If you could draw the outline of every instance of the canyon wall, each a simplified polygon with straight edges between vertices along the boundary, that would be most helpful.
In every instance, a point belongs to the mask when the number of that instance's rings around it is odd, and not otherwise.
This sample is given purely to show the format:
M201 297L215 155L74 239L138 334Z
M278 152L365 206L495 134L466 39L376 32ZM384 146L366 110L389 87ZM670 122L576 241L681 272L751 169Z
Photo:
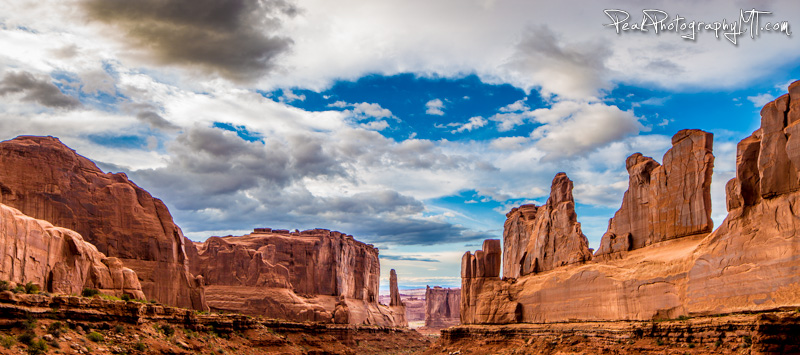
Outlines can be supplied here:
M84 241L79 234L66 228L54 227L51 223L26 216L16 209L0 204L0 267L0 280L23 284L30 282L39 286L41 291L64 294L81 294L84 288L98 289L104 293L117 296L128 295L134 298L145 299L136 272L123 266L119 259L105 256L93 245Z
M461 293L460 289L443 288L438 286L432 288L427 285L425 297L425 327L431 329L441 329L460 324L460 315Z
M627 160L630 186L593 260L556 267L551 270L514 277L514 266L503 271L510 276L501 280L494 271L494 265L485 256L499 257L498 241L487 240L491 244L473 255L467 252L462 260L462 324L542 323L578 321L646 320L798 308L800 304L800 220L796 211L800 210L800 134L800 81L789 87L789 93L766 105L762 111L761 128L738 144L736 177L726 184L728 216L715 231L711 231L709 196L710 178L713 161L710 134L695 129L677 132L662 165L636 153ZM519 250L531 243L521 238L505 241L505 260L521 260ZM522 220L540 214L530 207L520 208L508 215ZM518 228L519 222L506 222L506 228ZM506 230L503 235L520 235Z
M105 174L91 161L77 154L54 137L21 136L12 140L0 142L0 203L19 209L24 214L75 231L105 255L118 258L126 266L137 272L145 296L165 304L202 310L207 308L204 302L202 282L188 272L187 257L184 250L185 239L181 231L174 223L165 205L132 182L123 173Z
M266 316L291 320L401 326L405 324L404 310L401 305L384 306L377 303L380 269L378 250L371 245L362 243L343 233L321 229L294 232L260 228L248 235L237 237L211 237L195 251L190 251L191 269L204 280L208 305L214 310Z

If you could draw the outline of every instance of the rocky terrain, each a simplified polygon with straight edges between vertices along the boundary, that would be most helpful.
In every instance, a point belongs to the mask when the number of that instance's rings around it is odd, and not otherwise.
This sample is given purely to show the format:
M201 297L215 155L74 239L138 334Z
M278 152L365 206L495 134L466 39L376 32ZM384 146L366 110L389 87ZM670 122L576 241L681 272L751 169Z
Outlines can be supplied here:
M188 270L188 260L184 249L188 240L174 222L165 205L132 182L123 173L105 174L91 161L77 154L54 137L21 136L8 141L0 142L0 203L19 210L24 214L76 232L106 256L116 258L136 272L146 297L169 305L206 310L201 279L197 280Z
M127 301L105 296L86 297L39 294L18 294L5 291L0 293L0 354L42 353L83 354L224 354L228 353L247 354L410 354L423 352L430 344L428 338L416 332L401 328L292 322L233 314L218 314L171 307L158 304Z
M794 348L772 347L768 344L794 345L798 316L775 311L800 309L800 232L798 183L800 176L800 137L796 134L800 118L800 81L789 86L789 93L766 105L762 111L761 128L738 144L736 177L727 183L727 217L716 230L711 231L709 190L713 160L711 135L698 130L682 130L673 137L673 147L665 154L662 165L638 153L628 157L629 186L620 209L609 222L609 229L593 259L576 257L582 250L574 241L576 233L569 234L558 228L527 227L532 219L539 219L539 210L552 211L553 196L566 196L572 186L554 181L550 199L544 207L524 206L509 212L503 236L509 236L501 252L499 240L485 240L482 250L465 254L462 261L462 324L499 324L532 323L545 325L497 326L464 326L449 330L443 338L445 348L475 336L497 337L507 332L517 335L553 332L560 341L571 334L545 324L565 322L580 329L580 324L601 324L606 338L616 324L634 328L643 321L716 317L730 315L766 312L743 321L743 327L755 329L745 335L749 339L759 339L757 353L798 351ZM552 257L557 267L546 270L551 263L543 263L528 258L533 234L525 230L550 232L556 235L536 237L542 240L561 238L563 243L539 243L544 249L533 253ZM500 279L499 260L501 253L510 267L504 269L504 278ZM722 324L713 331L727 337L725 330L735 326ZM674 332L686 333L691 329L678 325ZM653 324L650 337L661 337ZM543 341L537 335L526 343Z

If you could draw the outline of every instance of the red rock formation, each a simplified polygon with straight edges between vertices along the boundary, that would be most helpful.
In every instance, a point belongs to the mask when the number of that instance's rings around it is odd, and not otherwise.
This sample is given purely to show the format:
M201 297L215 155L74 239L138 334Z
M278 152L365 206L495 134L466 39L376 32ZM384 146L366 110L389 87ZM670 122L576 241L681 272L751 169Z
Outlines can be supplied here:
M182 232L174 223L165 205L129 180L124 173L105 174L93 163L62 144L57 138L21 136L9 141L0 142L0 202L20 210L25 214L77 232L104 254L118 258L128 267L136 271L146 297L166 304L205 310L203 291L193 276L188 272Z
M199 249L191 268L204 278L206 285L206 299L212 309L301 321L338 322L345 320L352 324L369 324L401 326L405 325L405 318L391 307L379 305L377 301L380 269L378 250L372 246L354 240L352 236L329 230L319 229L297 232L259 228L254 233L239 237L210 237Z
M16 209L0 204L0 271L0 280L9 281L21 284L31 282L39 286L42 291L65 294L80 294L84 288L98 289L104 293L117 296L126 294L139 299L144 299L140 283L135 272L123 266L119 259L112 257L108 258L97 250L95 246L84 241L79 234L69 229L56 227L46 221L38 220L24 215Z
M510 298L505 282L501 282L499 277L501 261L501 252L500 241L495 239L484 240L482 250L478 250L473 254L466 252L462 258L461 273L462 280L460 317L463 324L478 323L516 323L521 315L519 305Z
M761 111L761 128L737 145L736 177L727 183L727 204L729 213L724 222L696 249L696 261L690 271L686 294L689 300L687 310L694 313L709 314L747 310L759 310L800 305L800 277L797 272L800 267L800 209L800 194L798 182L800 162L796 161L799 146L796 133L800 123L800 80L789 85L789 93L767 104Z
M538 207L534 205L525 205L513 209L508 213L504 228L504 244L503 277L514 278L524 275L551 270L559 266L589 261L592 257L586 236L582 233L580 224L577 220L572 192L573 184L565 173L558 173L553 179L550 196L545 205Z
M433 289L428 286L426 287L425 302L426 300L425 310L425 327L431 329L441 329L460 324L461 289L442 288L436 285Z
M679 211L695 211L704 203L706 172L710 167L707 151L709 136L697 131L677 135L674 151L682 143L698 147L676 171L686 172L688 179L666 172L666 181L684 181L680 191L671 191L669 196L685 196L677 202L685 204L674 213L660 212L664 219L655 220L649 228L628 230L643 230L652 236L667 236L666 240L646 239L644 247L619 254L614 258L598 258L586 264L554 269L546 273L526 275L509 280L487 279L478 285L472 275L474 266L468 262L462 263L462 285L472 287L462 291L462 323L510 323L517 322L542 323L576 321L598 321L643 320L762 311L800 307L800 219L800 189L794 187L800 173L791 161L796 148L792 136L798 121L789 119L800 116L800 91L800 81L790 85L790 94L777 99L762 111L762 128L738 144L736 177L727 184L729 214L719 228L711 233L679 237L684 231L703 230L705 218L695 218ZM628 165L633 180L648 170L646 157L632 156ZM650 209L652 204L663 206L664 198L650 199L653 195L648 195L648 203L640 208ZM633 203L622 206L628 216L637 215ZM671 229L664 229L670 222L678 226ZM653 172L670 164L665 158L665 166L652 168ZM661 179L650 173L651 181ZM768 142L764 131L771 131ZM632 184L629 195L637 189ZM642 201L631 198L625 201Z
M660 165L653 159L636 153L627 158L626 165L629 175L629 186L624 195L621 208L609 222L609 227L602 239L596 255L600 256L637 249L655 243L676 238L710 232L712 229L710 187L714 158L712 153L713 135L699 130L681 130L671 138L673 146L663 157L664 165Z
M400 298L397 280L397 275L395 270L391 268L390 275L390 306L404 306Z

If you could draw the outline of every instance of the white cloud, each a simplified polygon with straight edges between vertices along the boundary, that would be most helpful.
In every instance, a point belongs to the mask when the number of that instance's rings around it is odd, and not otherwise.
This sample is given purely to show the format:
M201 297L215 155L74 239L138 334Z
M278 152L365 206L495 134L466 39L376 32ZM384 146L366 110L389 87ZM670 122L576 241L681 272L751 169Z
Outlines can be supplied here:
M526 104L527 98L525 99L520 100L513 102L515 103L510 104L499 109L500 112L513 112L526 111L530 109L530 107Z
M437 115L441 116L444 115L444 111L442 110L444 107L444 103L439 99L435 99L428 101L425 105L427 109L426 108L426 113L429 115Z
M460 133L466 131L471 131L474 129L479 128L485 126L488 122L484 117L476 116L471 118L465 123L460 125L455 129L450 132L453 133Z
M774 100L775 98L774 96L768 93L765 93L753 96L748 96L747 99L753 103L755 107L762 107L768 103Z
M288 89L283 89L282 92L282 96L280 97L280 101L288 102L299 101L305 101L306 97L306 96L302 94L300 95L295 94L292 90Z
M531 115L535 121L544 125L538 127L531 133L531 137L536 141L536 146L547 152L548 158L552 159L583 154L602 146L640 132L644 128L632 111L624 111L615 106L610 106L600 103L582 103L565 101L556 103L550 108L542 108L531 111Z

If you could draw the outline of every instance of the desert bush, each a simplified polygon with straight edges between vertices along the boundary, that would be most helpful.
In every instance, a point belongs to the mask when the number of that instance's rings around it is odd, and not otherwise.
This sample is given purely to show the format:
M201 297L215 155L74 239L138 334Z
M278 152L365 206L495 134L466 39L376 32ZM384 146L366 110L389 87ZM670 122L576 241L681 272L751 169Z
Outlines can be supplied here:
M17 341L23 344L27 345L31 345L36 336L32 331L27 331L22 334L21 334L17 337Z
M62 323L58 321L56 321L48 326L47 330L49 334L53 335L55 337L59 337L63 328L64 327Z
M93 342L102 342L105 340L104 339L103 335L97 332L93 331L87 335L87 339Z
M16 344L16 339L12 336L0 336L0 345L4 347L5 348L10 348Z
M127 302L131 300L131 296L127 294L123 294L120 298L122 300Z
M2 291L6 291L10 289L10 287L9 282L4 280L0 280L0 292Z
M35 294L39 293L40 289L39 286L31 282L27 282L24 287L26 295L27 294Z
M84 297L92 297L99 294L100 293L99 290L96 289L84 288L81 295Z
M29 345L27 350L28 354L35 355L45 354L48 350L48 346L46 342L41 339L39 339L34 341Z

